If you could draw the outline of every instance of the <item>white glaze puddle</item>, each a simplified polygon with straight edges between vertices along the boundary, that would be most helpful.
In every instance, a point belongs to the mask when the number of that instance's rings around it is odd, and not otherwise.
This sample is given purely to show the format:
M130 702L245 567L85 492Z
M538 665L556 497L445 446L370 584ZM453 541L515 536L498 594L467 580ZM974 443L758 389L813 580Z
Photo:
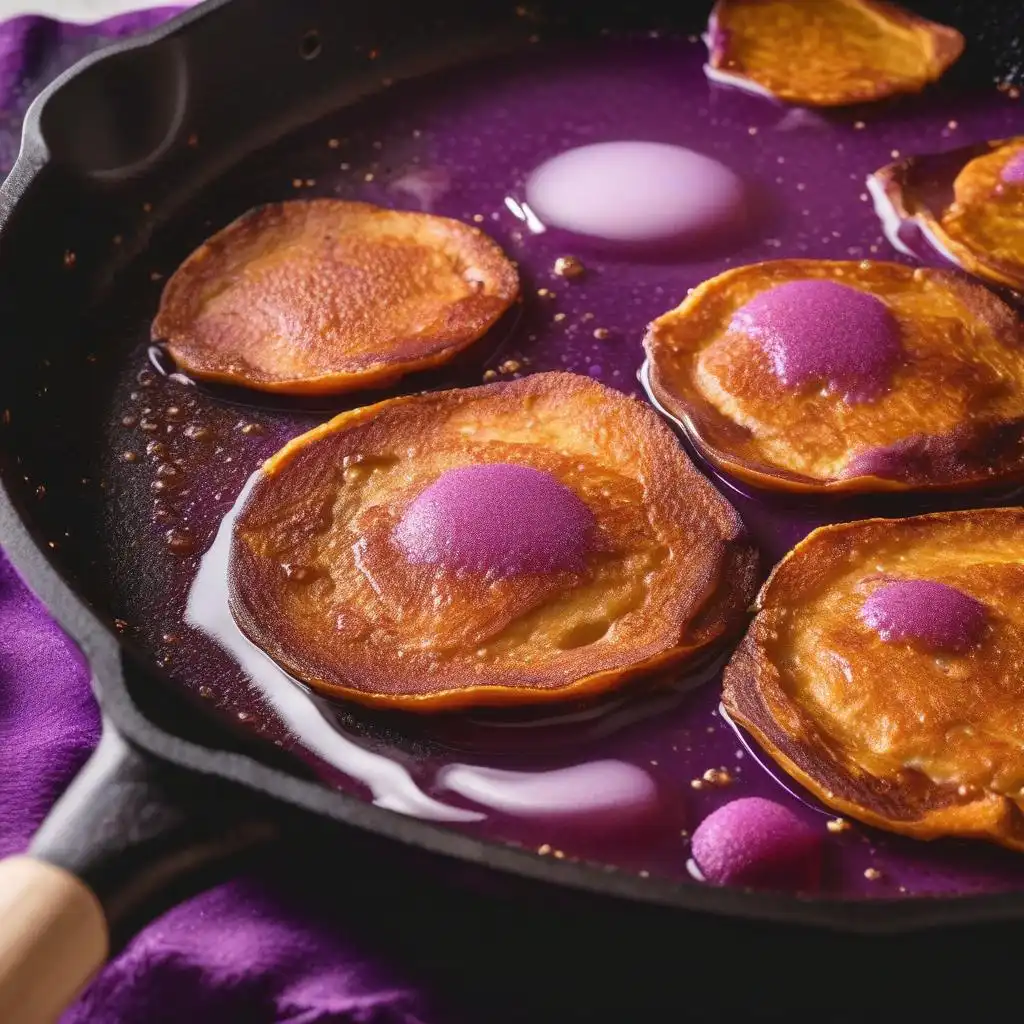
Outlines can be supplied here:
M908 256L914 255L911 249L904 243L899 233L903 222L876 176L872 174L865 179L866 189L872 200L874 210L879 219L884 236L891 246L899 252Z
M657 788L653 779L641 768L620 760L601 760L543 772L522 772L460 764L452 765L442 769L438 776L439 785L466 798L510 816L532 819L582 823L589 830L617 830L637 823L656 814L659 804Z
M718 161L680 146L640 141L601 142L565 151L542 164L530 176L526 184L527 205L543 224L619 243L657 243L697 237L738 224L745 213L744 185L736 174Z
M397 812L429 820L463 822L483 820L484 814L447 805L430 797L421 790L404 767L386 757L366 750L339 732L323 715L313 700L274 662L246 638L237 627L229 610L227 570L233 524L257 477L259 471L247 481L233 507L220 524L213 544L201 560L199 570L189 592L184 619L188 625L204 634L229 654L235 660L277 715L305 747L332 766L371 789L374 804Z

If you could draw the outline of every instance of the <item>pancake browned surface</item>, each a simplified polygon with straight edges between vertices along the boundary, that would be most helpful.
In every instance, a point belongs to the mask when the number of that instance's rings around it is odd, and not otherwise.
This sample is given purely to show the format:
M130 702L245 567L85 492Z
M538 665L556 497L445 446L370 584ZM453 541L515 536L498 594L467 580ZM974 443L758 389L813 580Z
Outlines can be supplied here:
M870 824L925 839L948 835L982 838L1024 850L1024 672L1024 509L999 508L935 514L900 520L877 519L817 529L779 564L761 592L753 624L725 672L724 705L773 758L830 807ZM987 622L978 644L962 650L934 650L913 640L885 640L861 615L867 598L894 580L926 580L952 587L983 605Z
M1011 138L987 142L943 153L911 156L886 166L872 175L873 188L885 199L898 220L914 222L934 248L971 273L998 284L1024 290L1024 135Z
M245 634L292 675L323 693L374 705L431 711L474 705L525 704L591 695L615 688L633 678L683 664L741 625L756 587L756 558L736 513L693 466L668 428L648 406L581 375L543 372L512 382L399 398L346 413L294 440L266 463L235 524L229 570L232 614ZM594 515L594 544L580 568L502 576L411 562L394 536L409 506L444 473L463 467L511 465L543 472L572 491Z
M386 385L411 372L439 366L485 334L515 300L519 289L516 270L494 242L477 229L448 218L419 213L387 210L365 203L322 199L277 203L256 208L221 230L188 257L166 284L152 331L153 339L164 342L179 366L195 377L264 391L303 394L336 393Z
M759 486L792 491L866 491L968 487L1018 479L1024 474L1024 327L1009 307L986 289L954 273L884 262L781 260L735 268L701 284L679 307L654 321L645 340L652 392L660 404L681 421L709 459L727 472ZM780 380L765 349L753 336L735 327L734 315L752 299L779 285L828 280L879 298L896 322L901 353L883 390L869 400L853 402L815 383L797 388Z
M828 107L875 101L899 93L916 93L941 76L963 51L964 39L957 30L927 20L891 4L864 0L717 0L709 24L709 66L712 77L735 82L798 105Z

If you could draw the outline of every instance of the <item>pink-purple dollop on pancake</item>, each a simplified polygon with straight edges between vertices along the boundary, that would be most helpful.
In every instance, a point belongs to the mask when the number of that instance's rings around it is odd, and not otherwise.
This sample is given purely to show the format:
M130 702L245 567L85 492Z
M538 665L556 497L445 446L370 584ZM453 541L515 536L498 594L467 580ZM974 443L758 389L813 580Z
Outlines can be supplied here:
M911 579L894 581L880 585L865 601L860 612L862 620L886 642L918 641L931 648L962 652L977 644L987 630L987 610L982 603L954 587L932 580Z
M774 373L783 384L797 389L809 384L822 385L851 402L871 400L886 391L902 355L899 325L882 300L855 288L826 280L803 280L784 283L760 293L735 312L730 328L758 340L770 361Z
M1002 169L1000 176L1003 182L1016 185L1024 184L1024 148L1015 153Z
M940 476L952 477L967 470L955 436L938 436L914 435L889 444L861 450L854 455L840 473L843 478L851 478L859 476L874 476L884 479L926 478Z
M820 834L785 806L764 798L750 797L735 800L718 809L702 821L693 834L691 850L697 866L706 880L713 883L786 890L808 891L816 887L820 877L822 843Z
M463 467L446 471L414 499L395 528L394 538L410 562L505 577L529 573L582 570L591 547L595 518L588 506L571 490L548 473L522 465L492 464Z

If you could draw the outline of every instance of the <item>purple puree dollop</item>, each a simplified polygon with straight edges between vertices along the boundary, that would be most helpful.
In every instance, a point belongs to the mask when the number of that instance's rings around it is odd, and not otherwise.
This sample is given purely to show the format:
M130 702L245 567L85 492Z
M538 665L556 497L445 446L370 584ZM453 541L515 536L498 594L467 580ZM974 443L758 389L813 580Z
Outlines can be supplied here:
M395 529L394 538L411 562L506 577L527 573L582 570L589 549L596 518L586 504L571 490L548 473L522 465L492 464L463 467L446 471L412 502Z
M986 606L954 587L935 581L918 579L893 581L882 585L865 600L860 613L863 621L887 642L915 640L937 649L963 651L975 645L984 634L987 624Z
M961 455L955 436L912 435L887 445L873 447L861 451L852 458L842 470L841 476L845 478L868 475L886 479L906 479L911 477L952 476L967 469L965 461Z
M822 383L830 391L839 391L847 402L868 401L886 390L902 352L898 323L881 300L863 291L831 281L805 280L784 283L758 294L735 313L730 328L745 333L759 341L770 360L775 374L786 386L797 387L812 383Z
M695 862L706 880L713 883L805 891L816 888L820 874L821 834L798 818L789 808L768 799L752 797L735 800L718 809L703 820L694 833L691 848Z
M1011 184L1024 184L1024 150L1019 150L1004 166L1000 175L1003 182Z

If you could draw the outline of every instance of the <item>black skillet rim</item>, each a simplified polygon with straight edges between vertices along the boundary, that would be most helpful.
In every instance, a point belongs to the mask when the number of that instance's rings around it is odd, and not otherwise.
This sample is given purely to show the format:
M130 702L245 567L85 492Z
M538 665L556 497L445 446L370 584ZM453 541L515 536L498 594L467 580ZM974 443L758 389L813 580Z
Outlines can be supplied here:
M6 481L0 480L0 544L24 580L85 654L92 671L92 686L108 723L135 746L158 759L200 774L220 778L284 803L398 843L493 870L598 896L753 922L815 928L856 935L890 935L937 927L1024 920L1024 892L900 899L886 898L852 900L760 892L685 884L609 871L586 863L551 859L508 845L471 838L452 829L393 812L262 763L246 755L208 748L170 734L145 717L134 703L125 682L119 639L75 594L41 546L32 537L9 492ZM49 160L39 123L47 103L65 84L96 63L128 51L147 47L182 31L232 0L207 0L153 30L113 44L79 61L42 90L25 115L19 158L0 188L0 241L21 198Z

